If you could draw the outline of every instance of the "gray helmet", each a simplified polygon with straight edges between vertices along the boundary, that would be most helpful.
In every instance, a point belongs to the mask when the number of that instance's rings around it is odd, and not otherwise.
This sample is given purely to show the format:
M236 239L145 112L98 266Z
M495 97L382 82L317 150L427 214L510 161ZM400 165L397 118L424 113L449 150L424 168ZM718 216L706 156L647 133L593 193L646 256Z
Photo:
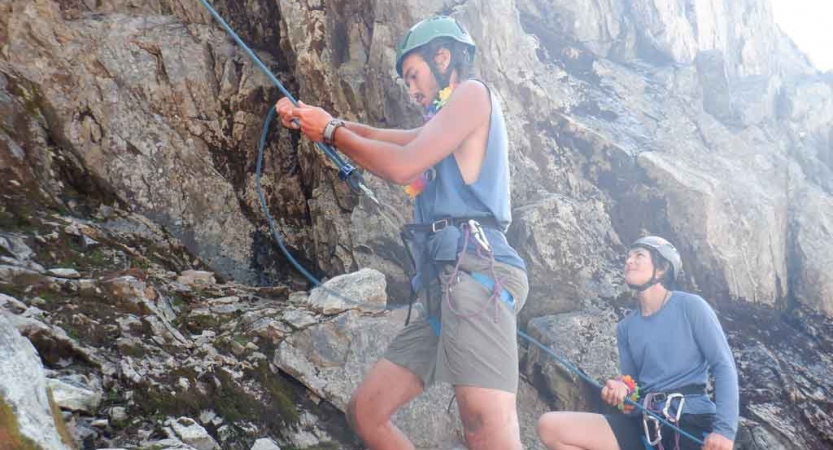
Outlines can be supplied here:
M639 239L632 244L629 248L633 248L640 247L655 251L666 260L670 263L673 271L672 276L672 280L676 280L680 275L682 268L682 262L680 254L672 244L663 238L656 236L647 236Z

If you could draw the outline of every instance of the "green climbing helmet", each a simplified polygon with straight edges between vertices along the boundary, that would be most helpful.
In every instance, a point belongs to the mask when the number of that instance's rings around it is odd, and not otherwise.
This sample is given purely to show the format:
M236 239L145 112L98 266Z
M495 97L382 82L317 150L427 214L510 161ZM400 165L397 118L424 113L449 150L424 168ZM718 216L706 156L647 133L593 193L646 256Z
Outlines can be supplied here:
M469 55L473 61L476 46L473 40L469 34L459 23L456 19L446 16L435 16L421 21L413 26L402 39L397 47L396 64L396 69L399 76L402 77L402 64L405 58L413 51L427 44L436 38L447 37L469 46L470 50Z
M677 249L668 241L658 236L647 236L639 239L630 246L631 249L637 247L655 250L659 255L670 263L673 271L672 276L672 280L679 278L682 268L682 262L681 257Z

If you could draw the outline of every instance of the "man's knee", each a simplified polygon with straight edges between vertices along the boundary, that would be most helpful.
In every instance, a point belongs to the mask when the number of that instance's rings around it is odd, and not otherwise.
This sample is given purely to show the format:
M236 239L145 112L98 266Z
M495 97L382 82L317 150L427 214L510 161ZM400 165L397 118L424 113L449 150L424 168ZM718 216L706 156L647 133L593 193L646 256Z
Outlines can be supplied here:
M463 414L461 418L463 424L465 439L470 448L490 448L489 443L497 439L500 441L510 438L509 434L517 434L515 423L515 418L514 411L503 411L499 409L470 409Z
M390 418L380 414L379 409L370 404L367 397L358 389L352 396L347 405L346 414L348 423L352 430L361 436L388 422Z
M559 434L559 417L557 413L550 412L543 415L538 419L536 430L539 440L549 449L557 449L560 443Z

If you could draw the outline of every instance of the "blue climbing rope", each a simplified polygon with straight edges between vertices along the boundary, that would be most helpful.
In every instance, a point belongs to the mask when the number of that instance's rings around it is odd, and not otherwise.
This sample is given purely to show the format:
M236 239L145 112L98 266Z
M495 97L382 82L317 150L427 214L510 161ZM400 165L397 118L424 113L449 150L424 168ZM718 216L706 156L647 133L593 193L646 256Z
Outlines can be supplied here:
M338 167L338 175L340 179L347 183L350 188L356 193L363 193L369 197L374 203L379 204L373 192L367 187L362 175L350 164L344 161L336 152L332 147L316 142L317 147ZM208 2L207 0L199 0L202 4L215 19L244 51L261 71L281 92L285 96L291 101L293 105L298 106L298 102L277 78L245 43ZM269 119L265 125L267 128L275 114L271 114Z
M272 105L265 119L259 143L258 153L256 165L256 189L260 203L266 217L270 229L280 249L287 259L295 268L301 274L314 285L349 303L360 305L360 302L347 298L327 288L295 259L286 247L275 225L261 188L262 161L270 125L276 113L276 109ZM293 103L298 104L293 97L234 32L210 5L204 0L200 1L270 79ZM523 331L518 330L518 336L537 347L560 363L573 373L599 390L603 388L601 384L587 375L576 366L558 355L554 351ZM625 402L633 406L644 413L655 418L665 425L701 446L705 443L699 439L652 411L638 403L626 398ZM318 145L340 168L340 177L343 166L352 167L342 161L335 152L319 143ZM378 202L361 181L361 188L374 202ZM352 171L359 176L358 172Z

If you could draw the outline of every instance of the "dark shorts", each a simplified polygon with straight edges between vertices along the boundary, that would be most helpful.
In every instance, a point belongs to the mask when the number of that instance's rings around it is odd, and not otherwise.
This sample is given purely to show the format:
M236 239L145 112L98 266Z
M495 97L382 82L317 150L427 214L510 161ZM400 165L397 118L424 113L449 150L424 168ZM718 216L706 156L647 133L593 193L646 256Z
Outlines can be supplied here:
M605 416L616 438L621 450L644 450L658 447L651 447L647 445L641 415L609 414ZM702 440L713 430L714 414L683 414L681 418L681 428L688 433ZM674 450L677 432L667 426L663 425L661 432L662 436L662 443L665 449ZM679 450L700 450L701 446L685 436L679 435ZM653 433L653 427L650 432Z

